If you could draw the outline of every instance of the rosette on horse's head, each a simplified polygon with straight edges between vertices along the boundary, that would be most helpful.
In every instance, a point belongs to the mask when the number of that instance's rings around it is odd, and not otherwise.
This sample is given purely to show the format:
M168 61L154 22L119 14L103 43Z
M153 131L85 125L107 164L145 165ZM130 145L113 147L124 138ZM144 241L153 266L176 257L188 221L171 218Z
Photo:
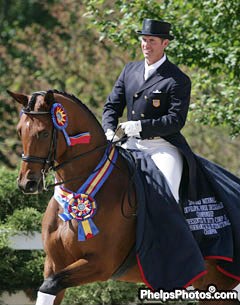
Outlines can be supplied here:
M102 132L104 144L105 152L95 168L89 176L84 183L81 175L71 180L81 181L81 187L74 191L68 189L63 185L70 180L57 171L88 154L85 149L91 144L91 135L89 131L75 133L73 126L80 126L76 129L86 128L84 123L81 128L81 123L84 122L84 116L77 115L77 109L71 110L72 102L66 103L66 101L58 102L52 92L53 91L45 92L41 91L35 93L29 98L18 96L18 99L24 101L23 105L24 107L21 111L22 116L20 120L19 129L21 129L22 139L28 143L28 145L23 145L24 151L22 156L24 169L22 171L19 180L19 187L26 193L35 193L45 188L45 177L50 169L56 171L56 177L55 198L63 209L63 213L58 214L63 221L76 220L78 223L78 240L83 241L91 238L96 235L99 231L92 219L97 210L97 204L94 197L100 189L111 173L117 160L118 153L116 149L106 142L103 132ZM62 134L65 141L66 149L62 152L69 155L68 150L83 144L85 148L82 153L66 161L61 162L61 153L59 154L59 144L59 138L58 133ZM44 132L48 139L47 143L41 143L41 134ZM39 178L33 181L32 178L34 175ZM78 172L76 168L73 173ZM61 100L61 95L57 99ZM90 153L94 153L94 149ZM25 134L22 134L23 129ZM35 135L38 140L35 140ZM11 94L15 97L17 95ZM72 170L71 165L70 174ZM28 178L24 180L27 175ZM23 183L27 180L26 184Z
M85 130L82 132L76 132L74 126L68 127L69 119L67 111L63 104L56 102L53 92L50 90L46 92L44 91L35 92L30 96L9 92L22 106L20 121L18 125L18 130L23 142L23 149L22 160L24 161L21 173L18 179L18 184L21 190L25 193L38 193L45 189L46 182L45 177L48 171L55 167L58 162L58 158L63 154L68 147L72 147L81 144L90 144L91 138L90 132ZM63 136L65 143L64 143L59 135L59 131Z
M51 108L51 111L53 123L55 128L63 132L66 141L68 146L73 146L77 144L89 144L91 137L89 132L82 133L74 136L69 136L66 130L66 129L68 125L68 117L66 111L63 106L59 103L54 103Z

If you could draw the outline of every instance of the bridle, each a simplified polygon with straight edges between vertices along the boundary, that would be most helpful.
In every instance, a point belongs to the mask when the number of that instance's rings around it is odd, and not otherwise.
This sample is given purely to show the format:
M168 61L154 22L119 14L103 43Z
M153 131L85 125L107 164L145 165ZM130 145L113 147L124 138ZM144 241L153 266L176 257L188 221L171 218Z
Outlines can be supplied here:
M46 184L46 177L48 173L54 166L56 158L57 142L58 133L56 129L53 125L51 140L49 150L46 158L42 157L41 157L29 155L25 155L23 152L21 157L24 162L33 163L38 163L43 164L43 168L41 170L42 177L43 183L43 189L47 191ZM35 102L38 95L45 96L46 92L44 91L41 91L33 93L27 107L21 110L21 114L32 115L51 115L50 111L35 111L31 110L31 104L32 106Z
M22 155L22 160L26 162L39 163L43 164L44 165L48 165L48 167L50 167L54 166L54 161L56 158L57 137L57 131L54 127L52 131L51 143L50 145L48 154L46 158L35 156L24 155L24 152ZM49 112L43 112L27 111L25 108L24 110L23 108L22 113L29 115L38 115L49 114Z
M121 143L126 140L126 135L124 135L118 140L113 142L111 141L104 144L95 148L85 152L77 155L69 159L55 165L56 161L57 151L58 130L53 123L52 128L52 135L48 153L46 158L41 157L22 154L22 161L30 163L38 163L43 165L41 170L43 186L43 191L48 191L50 187L54 187L71 181L76 180L83 178L84 177L77 177L73 178L63 181L57 182L47 185L46 178L50 171L56 172L68 164L76 160L78 160L87 156L90 154L100 150L106 149L107 146L112 145L116 145L117 143ZM41 92L36 92L32 95L27 107L22 109L21 112L27 115L51 115L51 111L38 111L30 110L34 107L31 107L35 100L38 95L45 96L46 92L40 91ZM134 175L136 168L131 175L130 181L130 185L132 185ZM125 218L130 218L124 214L123 207L123 202L122 200L121 208L122 214ZM115 167L122 171L120 167L114 164ZM125 190L129 194L130 187L129 187ZM115 133L116 133L119 127L118 127ZM131 201L129 198L129 202ZM129 205L132 206L132 204Z
M43 168L41 170L43 185L43 190L48 191L49 186L53 187L73 180L80 179L80 177L69 179L71 180L58 182L47 186L46 182L46 178L47 174L51 171L57 171L62 168L69 163L73 161L84 157L98 150L101 150L107 147L110 144L105 144L88 151L75 156L70 159L66 160L59 164L55 165L56 161L57 149L58 131L53 124L52 131L52 135L48 153L46 158L42 157L22 154L22 161L30 163L38 163L43 165ZM51 111L35 111L31 110L31 106L35 101L37 96L40 95L44 96L47 92L41 91L40 92L36 92L32 95L27 107L22 109L21 112L27 115L51 115Z

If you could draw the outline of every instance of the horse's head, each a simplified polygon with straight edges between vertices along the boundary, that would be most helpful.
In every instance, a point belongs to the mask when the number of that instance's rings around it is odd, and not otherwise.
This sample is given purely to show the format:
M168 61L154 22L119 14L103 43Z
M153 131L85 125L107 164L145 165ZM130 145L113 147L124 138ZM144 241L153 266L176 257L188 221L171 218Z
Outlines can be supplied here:
M39 92L29 96L23 94L19 94L8 91L8 92L18 103L22 104L23 107L17 129L19 135L22 142L23 151L22 158L24 162L22 163L18 179L18 187L25 193L31 193L31 194L40 192L43 188L43 171L49 168L53 159L53 147L54 137L53 126L51 118L50 111L53 100L53 95L50 91L46 96L44 92Z
M15 93L8 91L9 94L19 103L23 106L21 113L20 120L17 127L17 130L22 142L23 150L21 167L18 179L18 187L25 193L32 194L41 192L44 188L45 176L46 172L53 166L55 161L61 162L61 157L68 151L73 152L75 148L68 149L69 146L73 146L80 143L89 143L90 139L90 133L85 130L81 129L86 121L88 116L84 114L79 113L80 106L68 99L68 103L66 103L66 98L60 95L55 95L52 91L44 92L37 92L30 96L22 94ZM100 133L95 136L95 138L104 140L104 134L100 129ZM91 135L95 133L94 124L90 121L91 131ZM64 111L66 106L67 112ZM71 122L69 119L71 116ZM78 133L82 131L84 133Z

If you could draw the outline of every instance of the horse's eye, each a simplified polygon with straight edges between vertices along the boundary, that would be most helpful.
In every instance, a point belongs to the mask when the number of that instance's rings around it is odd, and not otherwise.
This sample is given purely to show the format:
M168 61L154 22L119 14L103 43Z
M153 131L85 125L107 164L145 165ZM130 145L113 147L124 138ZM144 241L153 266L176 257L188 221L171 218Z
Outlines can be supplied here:
M49 132L47 131L43 131L43 133L42 131L40 135L41 137L42 138L47 138L49 136Z

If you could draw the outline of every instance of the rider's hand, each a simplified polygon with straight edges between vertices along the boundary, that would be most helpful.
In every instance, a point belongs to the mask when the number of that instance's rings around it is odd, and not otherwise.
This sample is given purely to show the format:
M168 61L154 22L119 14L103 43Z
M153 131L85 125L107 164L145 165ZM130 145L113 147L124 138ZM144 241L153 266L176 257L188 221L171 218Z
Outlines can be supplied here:
M120 126L124 131L125 134L130 137L131 136L133 136L140 137L140 133L142 130L141 121L139 120L137 121L128 121L120 124Z
M106 137L108 141L114 142L119 140L119 138L115 133L113 130L109 129L108 128L105 134Z

